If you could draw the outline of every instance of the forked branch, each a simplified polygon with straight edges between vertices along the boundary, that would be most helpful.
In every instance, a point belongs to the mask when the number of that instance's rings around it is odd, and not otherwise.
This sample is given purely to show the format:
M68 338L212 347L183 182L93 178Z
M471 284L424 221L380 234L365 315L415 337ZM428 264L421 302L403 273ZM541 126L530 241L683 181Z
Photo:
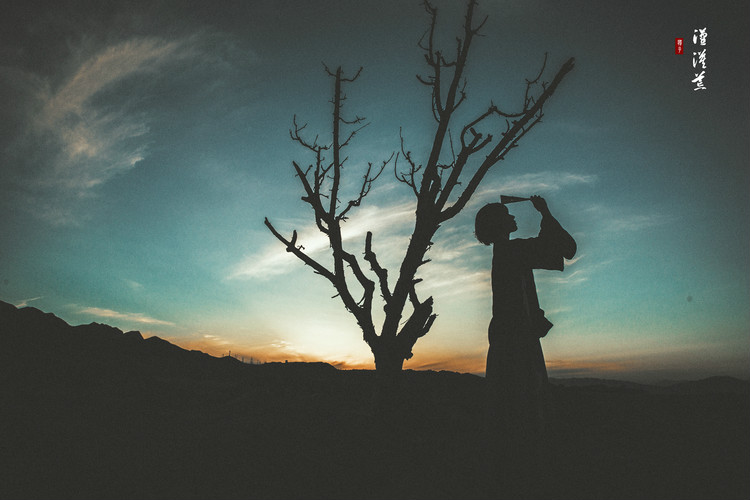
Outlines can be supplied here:
M388 271L380 265L375 254L372 249L372 232L368 231L366 235L364 259L370 263L371 268L378 278L381 294L387 305L391 298L391 293L388 284Z
M570 58L562 66L549 85L544 85L544 90L534 101L533 105L527 109L519 119L515 120L492 150L485 158L455 203L441 212L440 220L444 221L453 217L461 211L474 193L489 168L504 158L508 151L516 146L519 140L535 125L540 122L543 115L543 105L554 92L566 74L574 68L574 58Z
M284 244L287 252L293 253L296 257L312 268L314 272L323 276L333 283L335 285L335 274L329 270L324 266L310 257L303 251L303 247L296 245L297 237L296 229L293 233L291 240L288 240L281 235L267 218L265 218L264 223L276 238Z

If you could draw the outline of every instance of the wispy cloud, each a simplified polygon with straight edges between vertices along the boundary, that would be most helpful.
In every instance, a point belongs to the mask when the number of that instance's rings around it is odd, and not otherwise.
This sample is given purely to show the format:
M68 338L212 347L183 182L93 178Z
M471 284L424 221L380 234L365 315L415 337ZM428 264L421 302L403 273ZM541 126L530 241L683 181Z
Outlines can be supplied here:
M595 275L605 269L609 268L616 260L611 258L599 260L587 254L580 254L573 259L565 261L565 269L563 273L554 273L544 272L535 276L536 284L553 284L576 285L589 281Z
M490 289L490 270L477 267L488 264L486 257L480 265L478 259L486 255L486 248L476 241L473 235L473 226L466 226L446 224L439 231L426 257L432 261L419 269L419 277L425 280L419 285L420 293L444 297L461 295L488 294ZM415 202L406 200L389 206L363 205L343 226L344 241L352 244L350 251L356 254L363 252L365 235L368 230L373 231L373 246L381 264L390 270L391 280L395 280L399 265L408 244L408 238L414 223ZM576 185L596 183L596 177L571 173L540 172L527 174L476 194L471 205L464 208L467 214L472 212L490 196L497 198L499 191L514 193L531 193L557 190ZM248 256L230 270L227 279L264 279L288 273L303 265L292 255L284 251L283 246L269 234L269 242L258 251ZM299 232L298 243L304 246L305 252L322 263L328 263L329 243L327 237L315 228L309 227ZM282 221L274 226L288 236L294 226L288 221ZM583 276L576 276L577 280L584 280ZM364 263L363 267L367 270L370 266Z
M496 198L499 192L506 194L529 195L540 193L556 192L562 189L578 185L593 185L599 180L596 175L567 172L544 171L524 174L508 179L504 179L497 188L493 186L492 192Z
M585 212L596 215L596 220L601 221L602 225L601 230L611 232L635 232L660 226L671 223L677 220L678 216L660 211L653 210L648 213L634 213L629 209L622 209L610 206L599 204L593 204L583 209Z
M431 261L420 269L418 277L425 280L417 286L418 292L441 298L460 297L464 298L477 295L486 295L491 293L490 272L489 266L491 253L491 249L480 243L473 236L473 227L469 228L452 226L441 230L434 239L435 244L431 247L426 256Z
M614 218L608 221L607 229L615 232L634 231L638 231L667 224L675 219L667 215L659 214L633 214Z
M407 240L404 231L410 231L414 216L415 205L411 201L386 207L371 205L360 209L342 225L342 236L344 241L363 251L366 232L373 231L373 246L382 264L393 261L395 256L394 248L400 249L403 245L394 245L395 240ZM282 244L269 233L269 243L262 247L259 251L248 256L230 270L228 279L265 279L275 276L288 273L301 264L294 256L286 252ZM316 227L308 227L299 231L298 242L311 257L318 259L325 265L327 261L326 254L330 245L326 235L319 232ZM282 221L274 226L283 234L290 238L294 224L289 221Z
M123 279L123 281L127 287L131 289L133 291L140 291L144 289L144 285L140 283L133 280L127 279Z
M565 262L566 267L569 267L576 264L578 262L585 257L585 254L580 254L580 253L576 255L571 259L566 259Z
M500 194L522 196L528 196L536 194L544 196L566 189L578 186L594 186L598 181L598 175L570 172L544 171L540 172L531 172L519 175L504 177L490 186L485 184L479 188L466 206L463 211L474 212L481 206L489 202L498 202Z
M181 347L188 350L198 350L207 354L218 357L230 355L234 356L257 357L253 350L242 344L215 333L196 333L189 334L182 334L174 336L165 336L164 339Z
M149 116L147 111L137 111L137 104L149 91L149 83L161 78L169 78L175 69L210 58L207 46L211 40L207 34L174 39L151 37L135 37L105 46L91 52L81 49L71 51L70 57L72 69L66 79L54 74L61 83L53 84L51 79L17 69L4 68L0 73L0 83L11 90L13 97L24 102L14 104L13 118L17 126L15 136L3 145L2 160L19 202L40 217L54 224L61 225L77 222L76 203L96 193L96 188L121 173L129 170L146 157L149 143Z
M121 320L129 322L150 325L171 326L175 326L174 323L153 318L140 313L136 313L120 312L108 309L93 307L81 307L78 312L82 314L92 315L93 316L110 320Z
M144 158L146 147L145 134L149 131L144 116L127 115L122 106L108 107L96 102L97 97L113 86L139 74L156 71L180 51L183 43L152 38L141 38L122 42L105 48L85 58L66 81L55 88L47 81L35 75L26 75L26 79L34 82L30 116L26 117L24 133L16 138L13 150L16 154L9 159L12 170L20 174L18 181L28 192L27 205L41 217L55 224L67 224L76 221L71 207L76 200L90 196L93 188L102 184L117 174L134 167L136 163Z
M219 336L210 334L205 334L201 337L206 341L211 342L221 345L225 345L229 344L229 341Z
M572 285L579 284L588 281L588 273L582 269L577 270L560 275L546 275L536 280L540 283L548 283Z
M25 299L18 303L16 305L17 308L27 307L30 302L38 300L42 298L40 295L39 297L37 297Z

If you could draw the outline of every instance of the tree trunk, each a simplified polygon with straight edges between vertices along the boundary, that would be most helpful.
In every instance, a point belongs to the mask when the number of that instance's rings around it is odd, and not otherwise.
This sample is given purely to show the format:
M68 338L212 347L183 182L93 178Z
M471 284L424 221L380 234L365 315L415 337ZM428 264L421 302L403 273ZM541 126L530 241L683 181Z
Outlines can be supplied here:
M397 416L399 403L401 394L402 374L404 359L403 353L398 348L398 338L394 337L379 337L377 348L372 349L376 365L373 398L373 410L375 414L387 421Z

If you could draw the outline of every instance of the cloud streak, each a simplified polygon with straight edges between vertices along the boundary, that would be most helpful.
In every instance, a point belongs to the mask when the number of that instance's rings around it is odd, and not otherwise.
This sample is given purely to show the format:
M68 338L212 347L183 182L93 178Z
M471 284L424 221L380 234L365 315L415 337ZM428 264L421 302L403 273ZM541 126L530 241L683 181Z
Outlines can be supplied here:
M666 215L658 214L637 214L612 218L608 223L608 230L615 232L633 232L660 226L672 222L674 218Z
M384 266L393 262L396 254L393 249L402 247L395 244L406 238L405 233L413 223L415 204L410 201L386 207L372 205L359 209L351 218L342 224L342 237L344 242L364 250L364 242L367 231L373 231L373 248ZM283 246L269 234L269 242L258 251L246 257L229 271L227 279L267 279L271 277L289 273L302 264L294 256L286 252ZM325 255L330 245L326 235L320 232L313 226L299 231L298 243L303 245L306 253L326 265L328 257ZM283 235L292 231L281 228L294 225L288 221L275 226Z
M23 118L23 132L15 138L11 157L5 159L17 176L16 182L26 189L27 205L39 216L51 223L60 225L76 222L72 207L76 201L91 195L93 188L104 183L117 174L132 168L145 157L146 143L144 137L148 131L144 116L132 116L125 113L123 99L104 105L99 98L110 88L140 74L156 71L183 49L182 43L151 38L140 38L117 43L87 57L57 89L45 80L33 74L15 76L33 83L28 108L29 114Z
M25 208L46 221L56 225L76 224L79 218L76 209L79 202L94 195L97 188L119 174L129 170L146 157L149 143L149 111L137 111L138 103L147 98L152 84L160 79L171 78L175 68L197 66L199 62L218 65L209 53L212 39L207 33L176 39L153 37L135 37L106 46L93 53L87 53L82 49L70 53L72 70L59 84L53 85L50 78L11 68L0 69L0 88L19 101L9 113L17 130L11 139L5 139L0 155L10 182L11 193Z
M473 224L458 226L458 220L455 225L447 224L437 232L434 244L425 256L432 261L419 269L419 276L425 280L418 287L420 294L428 294L437 297L476 296L490 293L490 269L478 268L488 264L486 248L473 237ZM373 204L359 208L343 226L344 241L351 244L349 251L356 254L364 250L365 235L368 230L373 232L373 246L381 265L389 270L390 285L393 286L414 222L415 203L410 200L397 202L390 206L378 206ZM597 181L597 177L570 173L541 172L526 174L505 182L498 187L478 193L460 217L473 220L472 213L491 196L496 198L500 191L527 193L554 191L582 184L592 184ZM302 264L277 241L270 236L269 243L245 258L228 272L227 279L241 279L262 280L286 274L302 268ZM312 226L299 232L298 243L304 246L306 253L325 265L329 262L329 243L326 236ZM283 234L291 235L291 228L285 231L279 226L291 226L290 222L275 225ZM580 273L569 279L579 282L586 279ZM363 269L369 269L369 265L362 261ZM377 280L373 273L369 279ZM569 261L569 266L576 261Z
M540 172L523 174L501 182L499 188L493 188L492 192L496 197L498 192L502 192L509 194L520 193L520 195L529 195L537 193L546 193L558 191L562 189L578 185L592 185L598 182L598 177L595 175L590 175L567 172L544 171L546 172Z
M615 211L612 207L606 206L599 204L593 204L585 209L586 212L596 214L596 219L605 222L601 230L609 232L620 233L636 232L669 224L677 220L675 215L657 212L645 213L621 213L622 210Z
M30 302L38 300L42 298L40 295L39 297L37 297L25 299L15 305L17 306L15 307L20 308L27 307Z
M84 307L78 310L78 313L90 315L109 320L121 320L129 322L149 325L166 326L175 326L175 324L170 322L152 318L141 313L126 313L119 312L109 309L94 307Z

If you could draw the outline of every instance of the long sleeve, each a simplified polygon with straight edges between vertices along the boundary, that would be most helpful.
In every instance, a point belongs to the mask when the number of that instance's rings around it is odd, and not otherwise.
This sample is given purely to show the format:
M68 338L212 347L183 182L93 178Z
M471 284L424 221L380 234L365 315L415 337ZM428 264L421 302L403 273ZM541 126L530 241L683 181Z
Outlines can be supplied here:
M539 238L544 240L546 244L550 245L566 259L571 259L575 254L577 250L577 245L575 241L572 237L560 224L552 215L548 213L542 217Z

